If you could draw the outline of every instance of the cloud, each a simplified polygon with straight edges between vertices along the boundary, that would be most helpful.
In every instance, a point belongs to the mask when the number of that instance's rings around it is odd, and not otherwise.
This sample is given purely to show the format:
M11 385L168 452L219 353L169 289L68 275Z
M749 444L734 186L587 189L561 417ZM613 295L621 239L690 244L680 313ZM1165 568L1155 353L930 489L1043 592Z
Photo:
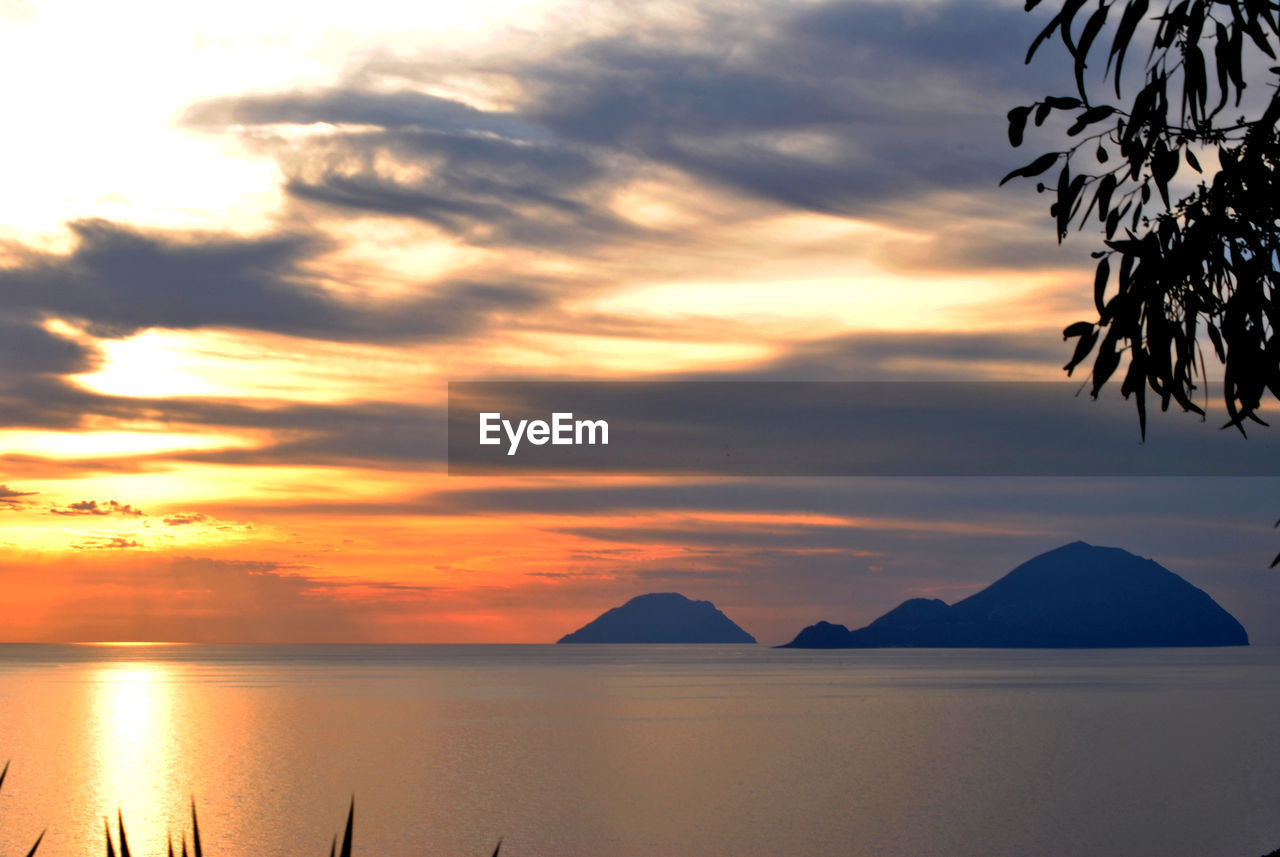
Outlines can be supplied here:
M426 495L411 505L387 504L387 514L462 515L508 515L615 516L669 510L715 512L828 515L879 521L916 521L927 527L940 520L967 522L1029 520L1062 522L1052 529L1069 535L1078 520L1090 527L1107 522L1110 537L1121 539L1126 526L1142 529L1170 520L1174 532L1193 525L1207 530L1269 527L1275 518L1260 511L1270 509L1278 481L1275 477L1111 478L961 477L753 478L690 478L615 484L555 482L539 486L467 487L469 479L458 479L456 487ZM361 506L317 504L309 510L359 515ZM1253 533L1261 543L1275 536L1268 528ZM378 507L365 507L365 514L378 514ZM1203 503L1190 503L1198 495ZM971 532L985 537L977 527Z
M610 543L637 545L674 546L696 550L731 550L737 552L768 550L775 559L803 557L819 554L840 554L850 558L876 552L865 549L868 539L863 527L812 526L803 524L763 526L751 523L715 525L702 521L691 520L680 524L665 526L599 526L586 521L580 526L564 527L556 531ZM920 521L915 528L920 539L935 538L935 522Z
M0 484L0 511L18 509L27 502L19 498L33 496L39 492L21 491L10 488L8 485Z
M92 550L109 550L139 548L143 546L138 541L120 537L95 537L87 541L71 545L71 549L79 551Z
M136 398L96 394L57 379L7 392L0 388L0 427L80 428L93 419L134 420L140 417L175 427L242 429L275 434L279 440L259 448L99 459L85 458L71 463L31 456L4 456L7 474L27 473L38 476L59 472L77 473L98 471L137 472L176 459L244 465L265 463L350 464L385 467L444 462L446 424L444 407L392 402L368 401L339 404L258 403L216 398Z
M209 131L235 131L276 156L296 197L353 212L406 216L427 221L472 243L572 248L629 240L688 242L689 230L641 228L614 210L615 193L655 170L675 170L704 193L734 195L779 209L885 219L918 226L923 218L939 224L974 214L1005 218L1027 199L995 184L1018 158L1004 137L1004 112L1055 85L1042 63L1027 69L1021 55L1037 30L1036 21L1008 3L946 0L928 5L840 2L800 6L757 4L748 10L699 7L696 24L673 25L668 32L624 32L581 42L550 55L489 57L472 65L430 59L378 58L334 89L224 97L194 104L185 115L187 125ZM488 109L420 91L423 85L480 73L505 75L519 86L510 104ZM1006 257L989 237L972 262L999 263ZM1029 243L1009 260L1037 256Z
M557 246L567 250L642 231L609 211L591 193L602 185L606 170L604 164L583 153L566 148L481 136L457 135L417 129L402 129L350 139L330 141L325 152L310 151L305 163L294 169L285 189L294 196L345 209L407 216L423 220L475 245L502 245ZM408 166L421 177L414 180L377 173L375 164L388 160Z
M79 418L78 414L53 412L45 405L50 399L57 398L66 387L60 376L92 371L99 364L100 354L97 349L45 329L44 313L31 311L28 307L10 305L6 299L12 296L3 284L10 269L0 266L0 426L46 424L55 427L75 426Z
M201 425L268 429L280 433L281 441L254 449L188 453L180 456L186 460L243 465L280 463L341 464L385 468L442 464L446 454L445 442L447 426L443 407L379 402L362 402L340 405L293 405L259 409L238 407L224 403L172 402L167 409L170 420Z
M130 505L122 504L115 500L108 500L101 504L91 499L72 503L63 508L51 507L49 513L54 515L69 516L80 516L84 515L97 516L119 515L129 517L143 517L145 512Z
M298 147L281 141L271 147L288 176L286 188L294 196L346 210L413 217L479 245L504 244L575 247L598 242L619 233L639 233L638 228L607 210L603 195L618 181L617 164L610 164L605 153L555 140L546 128L518 117L484 111L446 99L414 93L377 93L339 90L332 92L253 96L215 100L193 106L185 116L189 125L213 129L223 126L271 127L281 124L360 126L320 136Z
M97 350L46 330L32 318L0 317L0 367L4 370L6 382L13 382L16 375L63 375L90 371L98 364ZM0 290L0 302L4 301L4 292ZM0 281L4 272L0 269Z
M184 526L209 521L209 516L202 513L182 513L163 518L163 523L168 526Z
M90 334L121 338L147 328L236 328L331 340L382 342L427 341L461 337L480 330L491 316L530 309L547 301L544 285L514 277L499 282L459 281L426 284L419 294L401 300L361 301L338 298L308 268L329 245L315 235L296 234L246 238L209 234L151 232L94 219L69 225L77 244L69 254L25 252L18 263L0 270L0 309L31 319L55 317L82 321ZM83 370L86 355L69 351L56 371ZM54 360L53 342L44 342L47 366Z
M222 532L231 532L235 531L250 532L256 529L255 524L247 522L222 520L206 513L180 512L163 518L162 523L168 527L177 527L201 529Z
M769 361L738 373L700 374L701 378L814 381L887 380L980 380L1003 369L1013 375L1029 367L1052 368L1056 379L1058 366L1065 360L1060 330L1041 328L1016 332L983 331L978 333L914 331L906 332L866 331L804 341L791 345Z

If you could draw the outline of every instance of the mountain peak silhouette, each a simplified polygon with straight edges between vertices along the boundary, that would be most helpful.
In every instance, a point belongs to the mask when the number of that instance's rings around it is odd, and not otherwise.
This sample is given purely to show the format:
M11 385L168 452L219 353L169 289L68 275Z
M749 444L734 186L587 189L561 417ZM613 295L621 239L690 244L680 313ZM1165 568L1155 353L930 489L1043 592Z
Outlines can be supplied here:
M558 643L756 643L755 639L744 631L709 601L694 601L678 593L650 593L633 598L620 607L612 608L583 627L561 638Z
M911 599L865 627L852 631L824 623L804 629L787 647L802 648L937 647L1044 648L1087 648L1248 645L1248 636L1241 624L1204 592L1152 560L1112 547L1099 547L1077 540L1026 561L981 591L950 606L938 600Z

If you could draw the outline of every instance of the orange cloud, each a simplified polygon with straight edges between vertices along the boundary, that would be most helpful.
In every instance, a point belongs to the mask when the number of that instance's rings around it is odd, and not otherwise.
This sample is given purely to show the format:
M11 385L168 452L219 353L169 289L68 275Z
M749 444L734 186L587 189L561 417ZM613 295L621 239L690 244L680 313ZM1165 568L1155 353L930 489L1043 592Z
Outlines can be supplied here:
M108 500L100 505L97 501L85 500L72 503L63 508L53 507L49 510L50 514L65 516L73 516L86 515L99 516L120 515L128 517L142 517L145 513L140 509L135 508L131 505L122 504L115 500Z

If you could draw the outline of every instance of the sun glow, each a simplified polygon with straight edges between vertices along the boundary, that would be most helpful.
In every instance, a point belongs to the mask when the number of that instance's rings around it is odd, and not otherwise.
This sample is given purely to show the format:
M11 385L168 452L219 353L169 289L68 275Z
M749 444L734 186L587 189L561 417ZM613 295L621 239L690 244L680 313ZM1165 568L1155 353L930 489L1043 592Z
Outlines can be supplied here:
M0 147L4 162L28 167L8 172L0 209L4 232L26 238L57 233L68 212L160 226L190 226L257 230L268 227L283 205L278 169L270 159L218 136L198 134L179 120L193 101L239 91L269 91L334 82L356 53L459 49L466 44L492 45L498 25L537 26L548 17L547 3L500 0L462 4L437 2L407 5L393 0L371 0L358 5L234 0L203 9L152 0L124 0L111 4L83 2L31 6L29 14L8 16L0 33L0 70L8 79L28 82L5 95L13 127L38 127L41 133L7 134ZM54 57L75 57L75 63L50 62ZM85 146L85 129L92 129L93 146ZM52 110L50 104L74 105L74 109Z
M102 355L101 364L92 371L70 377L79 387L98 394L148 399L179 397L217 398L243 400L333 403L376 399L392 401L421 386L424 396L428 385L423 368L429 357L425 350L411 347L383 347L302 340L284 336L221 330L178 331L148 330L123 340L91 340Z
M68 431L0 430L0 456L17 455L77 459L99 457L127 456L170 453L182 451L208 451L220 449L253 448L259 443L251 438L220 433L197 434L165 431Z

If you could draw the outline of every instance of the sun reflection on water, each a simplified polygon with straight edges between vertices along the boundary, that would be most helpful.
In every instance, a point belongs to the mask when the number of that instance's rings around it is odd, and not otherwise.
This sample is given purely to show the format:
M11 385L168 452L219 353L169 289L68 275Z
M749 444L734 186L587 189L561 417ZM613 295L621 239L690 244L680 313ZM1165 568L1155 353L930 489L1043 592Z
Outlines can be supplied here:
M91 698L88 736L92 748L89 795L96 815L116 821L117 812L122 813L131 848L135 853L164 854L167 831L182 829L184 784L182 754L175 719L175 667L165 663L143 661L103 664L95 669L90 682ZM104 844L100 825L97 843L85 843L85 853L102 852Z

